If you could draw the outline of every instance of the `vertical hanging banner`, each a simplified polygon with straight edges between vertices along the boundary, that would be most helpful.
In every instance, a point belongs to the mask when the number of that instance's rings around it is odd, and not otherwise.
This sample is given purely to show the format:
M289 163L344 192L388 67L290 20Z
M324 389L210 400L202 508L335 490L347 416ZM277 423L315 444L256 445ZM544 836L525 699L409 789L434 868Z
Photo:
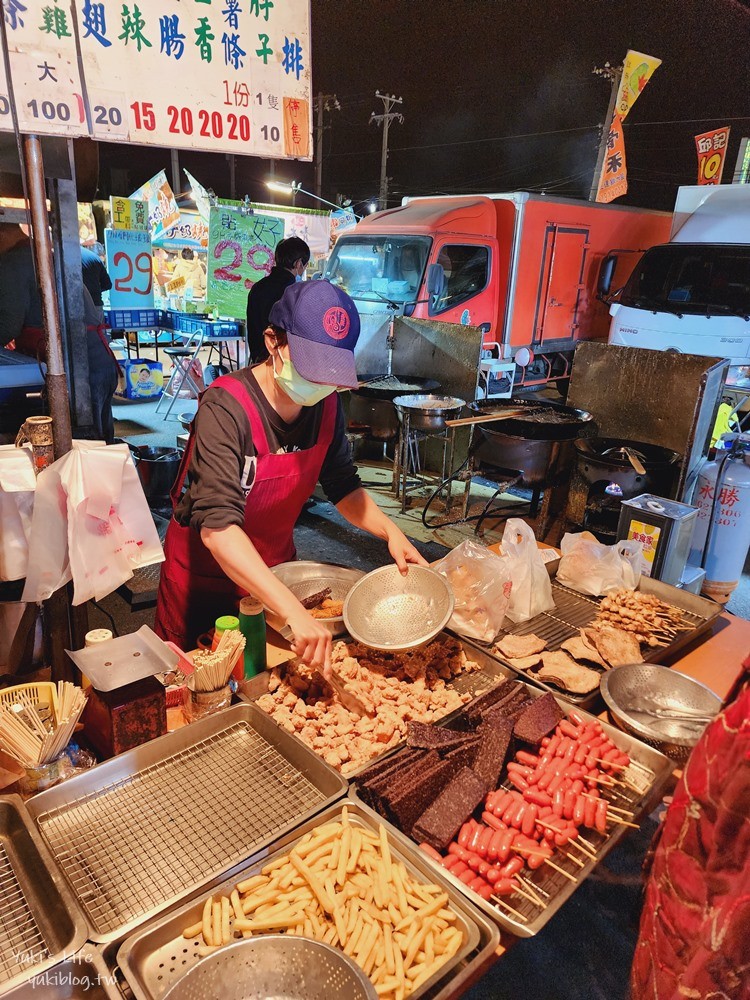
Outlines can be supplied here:
M626 194L628 189L626 159L622 121L616 113L609 130L607 138L607 146L597 192L596 201L607 203Z
M615 105L615 113L623 122L655 71L661 64L661 59L633 50L628 50L624 63Z
M285 237L283 220L263 214L246 214L236 209L220 206L211 208L209 220L207 303L218 310L219 315L238 319L246 317L248 292L254 283L269 274L274 262L275 247Z
M110 294L110 309L146 309L154 306L152 247L150 233L142 231L118 229L107 229L105 233L105 245L107 261L107 269L113 284Z
M695 136L696 151L698 160L698 185L717 185L721 183L730 131L730 125Z
M88 135L90 131L86 107L84 86L79 70L74 15L70 0L2 0L12 83L20 132L71 137ZM0 130L13 130L9 90L3 69L3 89L0 95Z
M130 195L130 199L136 201L143 201L148 203L148 211L149 221L153 235L157 235L177 223L181 217L174 194L167 179L165 171L161 170L152 178Z

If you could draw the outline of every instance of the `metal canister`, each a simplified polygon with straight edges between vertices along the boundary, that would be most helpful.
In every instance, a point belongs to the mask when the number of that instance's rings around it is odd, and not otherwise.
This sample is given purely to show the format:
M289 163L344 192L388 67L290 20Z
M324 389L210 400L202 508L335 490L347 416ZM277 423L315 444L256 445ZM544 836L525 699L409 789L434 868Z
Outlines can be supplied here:
M699 474L693 503L698 509L697 521L690 562L705 567L706 575L702 590L706 595L721 603L726 603L739 582L750 546L750 435L741 435L739 439L727 441L731 450L718 451L716 460L707 463Z

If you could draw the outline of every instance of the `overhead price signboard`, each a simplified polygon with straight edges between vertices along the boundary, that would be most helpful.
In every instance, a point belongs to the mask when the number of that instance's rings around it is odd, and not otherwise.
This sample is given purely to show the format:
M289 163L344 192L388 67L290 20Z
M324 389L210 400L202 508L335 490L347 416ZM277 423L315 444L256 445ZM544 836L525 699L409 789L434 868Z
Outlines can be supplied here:
M86 135L103 140L279 158L311 159L311 103L310 0L77 0L75 12L69 0L3 0L11 63L11 75L21 131L63 135ZM13 130L8 87L0 91L0 130Z

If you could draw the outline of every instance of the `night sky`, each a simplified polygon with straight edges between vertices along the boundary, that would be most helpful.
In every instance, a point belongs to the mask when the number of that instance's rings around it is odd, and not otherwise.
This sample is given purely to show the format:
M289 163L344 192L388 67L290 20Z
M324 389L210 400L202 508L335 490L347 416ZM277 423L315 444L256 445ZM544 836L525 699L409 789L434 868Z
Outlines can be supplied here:
M381 130L368 122L370 111L383 112L376 88L403 97L404 124L391 126L391 204L399 203L402 194L461 193L527 189L587 198L598 144L598 124L604 119L609 97L609 82L592 75L593 66L621 62L630 47L664 60L625 121L625 135L630 189L624 203L671 209L677 185L696 183L695 134L730 123L732 130L723 179L731 179L741 136L750 134L750 8L735 0L604 0L516 2L493 0L312 0L313 90L337 95L342 109L326 116L323 196L335 200L340 193L363 205L378 194ZM181 153L181 162L221 195L228 195L228 171L224 157ZM239 193L267 200L268 161L242 157L237 166ZM169 161L162 151L139 150L138 166L130 169L133 187ZM314 175L311 165L278 162L276 176L313 188ZM102 148L102 187L107 189L107 168L122 162L121 150ZM317 202L300 195L299 203L314 207Z

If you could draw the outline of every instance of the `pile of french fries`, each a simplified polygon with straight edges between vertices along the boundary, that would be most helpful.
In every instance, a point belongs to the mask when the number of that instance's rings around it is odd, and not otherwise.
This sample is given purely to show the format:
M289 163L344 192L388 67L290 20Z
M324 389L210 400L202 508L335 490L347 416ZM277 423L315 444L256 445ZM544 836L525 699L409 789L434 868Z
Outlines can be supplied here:
M403 1000L429 979L461 948L464 936L448 903L448 895L437 885L421 883L392 855L384 826L376 834L350 819L344 806L341 820L318 827L303 837L290 853L267 864L260 874L238 883L229 896L215 896L206 900L201 921L183 930L185 939L202 938L199 954L206 954L236 939L271 932L283 932L309 937L341 948L369 975L379 996L389 1000Z

